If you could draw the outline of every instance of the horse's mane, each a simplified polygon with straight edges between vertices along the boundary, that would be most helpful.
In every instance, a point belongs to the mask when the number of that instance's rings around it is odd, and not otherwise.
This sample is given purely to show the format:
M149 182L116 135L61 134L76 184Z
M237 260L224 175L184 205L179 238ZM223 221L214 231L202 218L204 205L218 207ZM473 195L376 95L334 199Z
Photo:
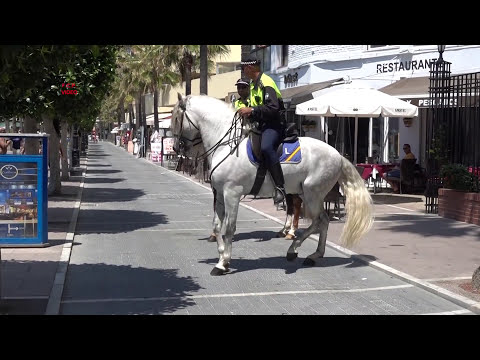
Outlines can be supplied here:
M188 95L186 101L186 109L193 109L202 119L209 119L214 125L213 131L224 129L226 125L231 126L235 112L231 104L225 102L216 98L205 95Z

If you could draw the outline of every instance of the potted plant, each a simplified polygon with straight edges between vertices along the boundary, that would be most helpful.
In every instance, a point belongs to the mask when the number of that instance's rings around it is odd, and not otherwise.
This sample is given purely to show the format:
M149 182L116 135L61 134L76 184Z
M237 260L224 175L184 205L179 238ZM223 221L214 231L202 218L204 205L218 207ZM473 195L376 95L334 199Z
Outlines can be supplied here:
M440 175L443 179L444 188L439 189L438 214L443 217L449 218L469 223L480 225L480 196L478 184L478 180L475 175L470 172L467 167L460 164L446 164L441 167L440 171Z

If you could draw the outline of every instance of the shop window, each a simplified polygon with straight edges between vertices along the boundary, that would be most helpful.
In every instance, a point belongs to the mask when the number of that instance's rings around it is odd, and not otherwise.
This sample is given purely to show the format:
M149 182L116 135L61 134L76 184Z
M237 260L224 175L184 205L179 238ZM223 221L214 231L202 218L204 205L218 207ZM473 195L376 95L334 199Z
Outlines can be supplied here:
M288 45L282 45L281 48L281 57L280 66L282 67L286 67L288 64Z

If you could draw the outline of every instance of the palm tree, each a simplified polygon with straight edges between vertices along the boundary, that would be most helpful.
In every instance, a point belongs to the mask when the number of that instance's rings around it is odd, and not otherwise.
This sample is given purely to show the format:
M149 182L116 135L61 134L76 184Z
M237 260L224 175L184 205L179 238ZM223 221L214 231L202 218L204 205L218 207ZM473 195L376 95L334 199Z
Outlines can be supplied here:
M185 91L185 95L191 95L191 89L192 71L199 69L200 49L200 45L173 45L169 47L168 64L175 65L182 76L182 81L185 81L186 85ZM214 72L213 65L214 67L213 59L217 56L227 55L230 51L229 45L207 45L208 49L207 51L208 67L209 72Z
M208 95L208 46L206 45L200 45L200 94L203 94Z
M146 48L142 61L146 69L149 69L150 73L150 77L148 85L149 90L153 92L154 96L154 126L155 130L159 131L158 116L158 90L163 85L175 85L179 82L180 78L178 74L171 70L171 68L168 64L168 47L164 45L151 45Z

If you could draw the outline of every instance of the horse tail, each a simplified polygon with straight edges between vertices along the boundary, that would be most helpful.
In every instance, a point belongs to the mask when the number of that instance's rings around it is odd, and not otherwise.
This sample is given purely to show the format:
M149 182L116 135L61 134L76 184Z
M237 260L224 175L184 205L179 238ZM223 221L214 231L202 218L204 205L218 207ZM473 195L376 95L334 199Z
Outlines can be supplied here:
M350 248L354 246L359 240L364 235L370 230L374 220L372 199L365 185L364 181L355 167L350 161L342 156L342 172L339 181L342 187L346 200L345 208L346 214L346 221L341 236L343 246Z

